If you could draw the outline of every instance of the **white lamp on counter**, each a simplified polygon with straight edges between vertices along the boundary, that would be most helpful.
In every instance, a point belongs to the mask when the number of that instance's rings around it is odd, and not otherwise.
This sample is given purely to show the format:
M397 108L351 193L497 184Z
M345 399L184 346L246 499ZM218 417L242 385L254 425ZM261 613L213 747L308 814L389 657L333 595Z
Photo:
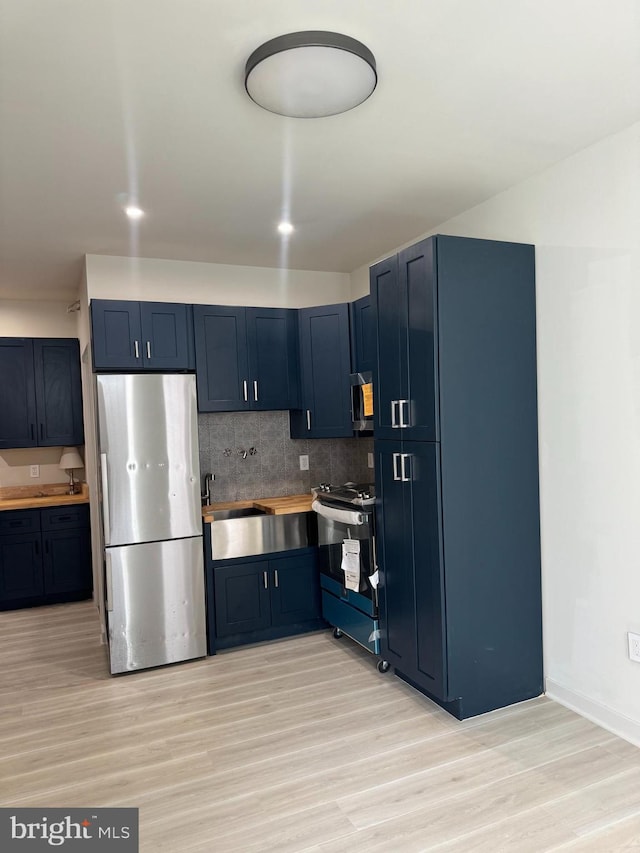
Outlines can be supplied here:
M66 470L70 477L69 484L69 494L75 494L74 469L79 469L84 467L84 463L76 447L64 447L62 453L59 464L59 470Z

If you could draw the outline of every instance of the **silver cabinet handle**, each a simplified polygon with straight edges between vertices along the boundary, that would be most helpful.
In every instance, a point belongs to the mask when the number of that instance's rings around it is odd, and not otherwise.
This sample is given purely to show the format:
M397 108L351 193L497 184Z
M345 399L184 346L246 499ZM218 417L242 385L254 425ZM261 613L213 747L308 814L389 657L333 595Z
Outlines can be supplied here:
M258 384L257 380L253 380L254 397L254 401L257 402L258 400Z
M110 526L109 503L108 478L107 469L107 453L100 453L101 475L102 497L103 529L103 536L105 545L110 544Z
M248 401L248 384L247 379L243 380L243 391L244 401Z
M309 432L311 429L311 413L309 409L306 410L307 428Z
M274 570L274 584L277 589L279 587L278 570Z
M107 551L105 554L105 591L106 599L105 607L108 612L113 611L113 590L112 573L111 554Z
M409 401L405 399L401 400L398 400L399 411L400 417L399 428L406 428L409 426L409 422L405 422L403 415L404 415L404 405L407 404L407 413L408 411L408 405Z
M137 359L140 357L139 344L138 340L134 340L134 348L135 358Z
M263 571L263 580L264 588L267 589L268 587L268 576L267 571Z
M401 478L400 478L402 482L409 482L411 479L410 475L407 475L406 466L406 461L410 458L410 454L402 453L404 454L400 454L401 468Z
M151 360L151 350L150 341L146 341L146 345L147 359Z
M391 425L393 429L398 427L396 416L396 408L395 408L398 403L399 402L395 400L391 400Z
M401 454L397 453L393 453L393 477L394 481L400 481L401 478L398 472L398 460Z

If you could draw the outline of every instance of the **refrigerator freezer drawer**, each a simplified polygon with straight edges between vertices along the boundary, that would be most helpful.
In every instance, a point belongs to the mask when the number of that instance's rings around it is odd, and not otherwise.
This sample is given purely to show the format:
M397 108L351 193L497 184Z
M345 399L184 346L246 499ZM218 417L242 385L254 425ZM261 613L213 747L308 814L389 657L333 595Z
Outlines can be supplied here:
M111 672L115 674L206 656L206 626L202 537L189 538L106 549L107 599Z

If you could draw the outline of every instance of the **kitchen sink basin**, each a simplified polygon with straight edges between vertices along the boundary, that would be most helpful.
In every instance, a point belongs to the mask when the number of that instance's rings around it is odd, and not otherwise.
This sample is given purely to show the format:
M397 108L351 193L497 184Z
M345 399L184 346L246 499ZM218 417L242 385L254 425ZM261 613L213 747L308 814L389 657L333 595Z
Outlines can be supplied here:
M309 512L275 515L253 508L245 509L234 509L214 512L214 519L210 524L210 539L211 555L213 560L234 559L240 557L265 554L301 548L317 544L317 533L315 513Z
M247 518L267 515L264 510L253 507L246 507L244 508L235 508L224 510L215 510L213 514L213 523L230 520Z

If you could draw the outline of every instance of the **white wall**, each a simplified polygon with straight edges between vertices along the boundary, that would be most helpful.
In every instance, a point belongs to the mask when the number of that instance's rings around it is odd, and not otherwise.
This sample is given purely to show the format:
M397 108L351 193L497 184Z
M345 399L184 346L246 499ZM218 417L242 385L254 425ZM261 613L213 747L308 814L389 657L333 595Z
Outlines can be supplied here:
M88 299L102 298L233 305L248 305L260 307L304 307L350 300L350 275L343 273L305 271L140 258L128 258L116 256L86 255Z
M67 312L68 302L53 301L19 300L0 299L0 337L77 337L77 314Z
M436 233L535 243L536 249L540 461L545 667L549 694L640 744L640 664L628 661L626 631L640 632L640 265L640 123L626 130L606 139L436 228ZM352 297L359 296L366 280L361 269L352 274Z

